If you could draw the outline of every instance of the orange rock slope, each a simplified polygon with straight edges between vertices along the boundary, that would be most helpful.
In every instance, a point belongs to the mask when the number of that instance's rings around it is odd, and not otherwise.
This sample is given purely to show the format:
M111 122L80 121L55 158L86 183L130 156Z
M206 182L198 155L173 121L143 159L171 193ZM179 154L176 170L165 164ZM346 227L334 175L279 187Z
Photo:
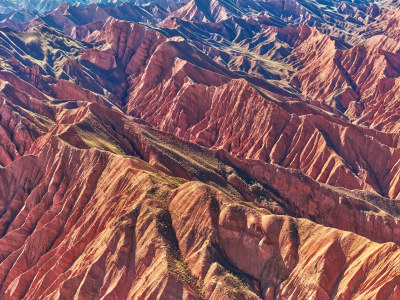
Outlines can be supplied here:
M140 4L73 6L62 4L58 9L18 26L22 33L4 27L0 32L0 299L361 299L400 299L400 167L398 107L399 53L395 3L371 4L299 2L208 1L202 0L168 5Z
M57 117L57 124L46 134L37 139L27 154L1 170L1 200L3 213L1 219L1 293L3 299L74 298L171 298L214 299L337 298L341 299L379 297L394 299L398 298L399 270L399 208L396 202L363 192L355 193L322 185L291 170L255 161L240 161L223 151L210 151L154 130L114 111L95 104L68 102Z

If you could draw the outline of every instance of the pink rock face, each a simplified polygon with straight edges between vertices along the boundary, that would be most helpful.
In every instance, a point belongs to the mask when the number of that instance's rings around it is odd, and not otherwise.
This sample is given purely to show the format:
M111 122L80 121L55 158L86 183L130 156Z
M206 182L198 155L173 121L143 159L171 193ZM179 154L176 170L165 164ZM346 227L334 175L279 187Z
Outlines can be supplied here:
M400 62L398 35L398 4L389 2L371 5L350 2L246 1L197 0L180 3L165 1L77 6L63 4L57 9L25 22L17 22L19 15L11 14L0 23L18 30L0 29L0 299L394 299L400 299L400 191L398 94Z
M273 99L285 96L289 99L296 99L294 95L290 95L286 90L261 83L263 88L270 88L262 93L247 81L255 79L251 77L237 79L237 75L217 65L183 41L168 40L164 37L138 26L136 29L127 23L115 23L110 26L109 42L113 50L126 67L126 73L131 74L125 108L127 112L179 137L195 142L206 147L221 148L239 157L258 159L297 169L321 182L352 189L366 189L394 198L398 198L399 190L396 181L398 170L396 163L398 134L386 134L362 128L333 117L300 102L280 102ZM361 114L354 98L358 96L350 86L347 90L336 96L332 101L353 110L353 114ZM304 32L304 38L314 36L320 37L317 33ZM326 36L326 43L331 44L334 50L334 42ZM144 41L140 46L134 43L138 40ZM382 154L376 158L376 150ZM365 147L358 147L366 144L371 146Z
M390 298L394 291L386 286L397 286L398 237L399 223L391 214L399 213L396 204L390 210L382 203L389 200L360 192L356 198L350 191L324 186L293 171L262 163L241 161L223 151L210 151L132 121L121 113L97 104L60 109L55 129L36 140L29 153L0 171L1 185L12 184L7 188L1 188L0 200L6 213L0 219L2 253L0 267L1 293L5 299L36 298L66 296L133 298L141 297L174 298L187 295L195 299L203 297L211 299L234 298L340 297L357 292L361 297L373 297L379 293ZM366 284L361 287L355 281L361 267ZM376 280L383 274L379 270L386 270L384 281ZM241 176L251 178L252 186L247 183ZM274 215L273 211L298 217ZM271 193L262 186L268 186L277 192ZM264 197L271 197L267 205L263 202ZM257 180L260 190L253 188ZM235 170L243 170L239 177ZM311 190L315 197L308 198Z

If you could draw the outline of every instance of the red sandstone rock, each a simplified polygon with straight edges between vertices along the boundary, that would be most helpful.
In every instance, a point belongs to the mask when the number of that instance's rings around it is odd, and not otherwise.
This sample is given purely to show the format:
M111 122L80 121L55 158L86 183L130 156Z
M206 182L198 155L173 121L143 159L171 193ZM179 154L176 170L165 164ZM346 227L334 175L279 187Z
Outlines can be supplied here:
M273 9L266 3L247 1L232 5L225 1L191 1L184 6L166 10L154 4L139 9L127 4L108 11L94 6L83 9L64 5L43 19L50 19L71 38L47 26L36 27L38 19L25 26L34 26L26 33L17 33L7 29L1 29L0 113L0 299L76 298L115 299L396 299L400 297L399 250L400 242L399 172L398 72L400 64L396 17L399 11L382 11L376 7L340 3L335 7L340 16L323 13L336 28L321 20L320 7L306 7L297 1L275 2ZM154 12L160 27L119 21L123 16L123 7L140 20L150 20L149 13ZM285 26L284 22L315 25L319 28ZM361 33L357 38L343 31Z
M247 161L242 162L222 151L210 151L136 123L120 113L95 104L73 108L64 107L54 130L36 141L32 150L34 155L26 155L0 171L0 184L12 183L7 189L1 189L0 202L8 207L0 220L2 253L0 265L1 293L5 299L24 298L88 296L168 298L183 295L196 299L202 297L213 299L245 297L249 299L298 297L339 297L354 293L367 297L378 295L396 297L398 246L390 241L399 242L394 233L400 230L399 222L389 215L398 213L397 205L386 212L369 203L371 196L361 194L356 198L348 191L331 189L288 169ZM257 192L240 178L234 181L235 171L240 169L254 179L282 195L271 194L268 206L256 198L269 192ZM339 229L324 227L307 220L271 214L272 205L284 205L287 214L311 218L319 222ZM362 269L365 285L359 287L355 280ZM318 215L318 204L335 213ZM387 233L376 234L373 226L388 227ZM386 270L384 281L375 280L380 274L379 270ZM354 221L369 225L351 227ZM378 207L386 199L373 200ZM384 243L377 244L359 235ZM182 174L183 179L166 174ZM244 189L248 189L247 200L243 197ZM307 197L312 189L313 198ZM311 202L304 206L303 200ZM385 260L378 259L384 254Z

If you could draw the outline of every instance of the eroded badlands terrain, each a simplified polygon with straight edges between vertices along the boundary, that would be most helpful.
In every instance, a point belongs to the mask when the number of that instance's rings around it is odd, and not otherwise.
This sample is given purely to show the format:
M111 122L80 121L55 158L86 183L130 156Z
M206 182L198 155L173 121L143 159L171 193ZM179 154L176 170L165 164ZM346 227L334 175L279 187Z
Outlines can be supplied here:
M0 28L0 299L400 299L400 9L396 2L195 0L183 2L161 1L149 2L78 5L61 4L54 10L16 12L11 4L1 16Z

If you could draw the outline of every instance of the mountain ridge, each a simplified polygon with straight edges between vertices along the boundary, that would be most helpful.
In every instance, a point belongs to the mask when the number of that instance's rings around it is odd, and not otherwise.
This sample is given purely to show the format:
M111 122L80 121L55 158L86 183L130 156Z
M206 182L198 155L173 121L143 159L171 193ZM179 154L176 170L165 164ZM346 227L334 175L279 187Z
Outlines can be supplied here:
M184 2L165 1L78 5L40 2L36 7L40 12L8 11L1 16L0 51L0 299L6 299L245 299L398 299L400 295L400 203L400 123L399 118L400 48L397 3L388 1L279 1L196 0Z

